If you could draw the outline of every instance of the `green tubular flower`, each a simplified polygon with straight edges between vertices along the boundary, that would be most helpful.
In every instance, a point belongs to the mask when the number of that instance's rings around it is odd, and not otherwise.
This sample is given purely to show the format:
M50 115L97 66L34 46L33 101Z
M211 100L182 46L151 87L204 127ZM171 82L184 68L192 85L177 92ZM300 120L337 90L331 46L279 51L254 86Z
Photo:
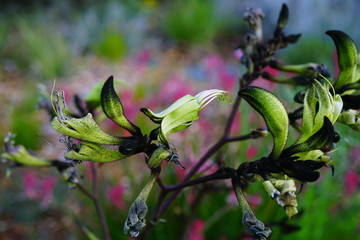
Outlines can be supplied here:
M1 154L1 158L6 160L15 162L18 166L19 165L34 167L42 167L53 166L52 161L47 160L47 159L36 156L30 153L24 146L21 145L16 147L11 151L6 152Z
M272 153L268 156L272 159L277 159L286 145L288 133L288 128L289 122L287 112L285 108L278 98L274 95L266 90L258 87L246 87L239 92L239 96L243 97L255 110L261 114L265 121L269 131L272 134L274 143Z
M80 161L86 161L103 162L101 163L116 161L124 158L129 156L130 155L125 155L121 153L118 149L110 149L105 147L100 144L84 141L83 140L80 144L79 150L71 150L65 153L64 155L66 159L68 159Z
M227 94L230 93L226 91L214 89L212 90L208 90L201 92L195 96L187 95L179 99L166 109L161 112L156 114L147 108L142 108L141 111L147 116L155 123L160 124L160 129L158 137L159 142L163 144L167 147L170 147L166 136L172 133L178 132L183 130L189 127L193 122L199 118L199 111L202 109L214 99L218 97L223 100L227 100L228 98Z
M68 136L81 140L107 145L119 145L123 143L124 139L120 137L110 135L102 131L94 120L92 114L88 113L85 117L81 118L77 118L61 119L60 117L56 117L52 120L51 125L53 129L62 134Z
M147 140L146 136L143 136L140 129L129 121L124 114L123 106L114 89L114 81L111 75L103 85L100 94L98 88L93 94L96 100L99 92L99 97L103 111L107 116L121 127L129 131L134 136L124 137L114 136L103 132L93 118L92 114L88 114L82 118L71 118L66 116L65 111L65 101L64 92L60 93L56 92L57 98L54 108L57 116L52 120L51 124L54 129L65 136L64 142L69 150L65 154L65 158L69 160L80 161L110 162L122 159L140 152L144 150ZM77 145L71 144L73 138L82 141ZM111 146L117 146L117 149Z

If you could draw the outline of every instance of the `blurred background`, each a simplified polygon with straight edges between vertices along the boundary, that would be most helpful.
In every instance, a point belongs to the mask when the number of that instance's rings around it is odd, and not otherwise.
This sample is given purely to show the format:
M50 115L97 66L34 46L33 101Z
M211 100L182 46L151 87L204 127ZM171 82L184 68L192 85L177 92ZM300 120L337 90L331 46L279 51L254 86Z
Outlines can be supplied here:
M16 142L50 159L63 159L59 135L48 125L51 119L47 112L39 108L39 102L49 97L54 79L58 79L56 89L64 89L69 107L74 109L74 95L84 98L96 84L112 75L123 83L115 87L125 107L125 114L143 129L150 131L153 126L139 110L142 106L157 111L163 109L182 96L213 88L224 89L236 95L238 74L243 75L247 69L240 65L238 53L235 49L247 28L242 16L247 7L261 8L265 14L264 27L265 39L272 35L283 1L289 5L290 17L284 32L303 34L298 43L278 52L277 58L288 64L312 62L325 63L333 74L336 69L334 44L324 33L331 29L342 30L351 36L356 43L360 43L360 29L357 25L360 2L350 0L290 1L189 0L177 1L155 0L122 1L66 0L1 0L0 8L0 146L9 131L16 133ZM272 227L274 239L360 239L360 196L359 192L360 134L339 124L335 129L344 137L333 154L335 175L331 177L331 171L323 169L321 180L307 185L298 197L300 214L288 221L284 210L268 198L260 183L247 187L248 199L257 217ZM60 175L53 169L15 168L9 178L4 177L7 165L1 164L0 172L0 240L17 239L88 239L74 219L77 218L101 239L101 228L92 202L75 189L69 189L60 179ZM241 221L241 213L228 180L186 189L164 216L166 223L157 225L149 235L148 239L247 239ZM141 155L103 166L99 169L101 202L105 211L112 239L127 239L122 230L128 208L146 182L148 171ZM186 131L169 136L170 140L177 148L184 166L189 169L220 135L231 106L215 101L201 112L200 118ZM215 171L215 158L225 158L226 166L237 167L241 162L255 160L269 153L272 145L271 136L263 139L230 144L201 169L202 173ZM233 135L246 134L251 128L264 127L263 119L245 104L242 103L231 131ZM298 88L275 85L259 78L255 83L276 93L284 102L289 112L299 107L291 100ZM186 172L171 164L165 164L162 173L165 184L174 184L180 181ZM91 188L88 164L84 163L78 166L84 186ZM148 199L149 217L154 208L159 190L156 185ZM122 131L104 120L102 129L122 136ZM290 133L289 144L293 143L298 136L293 129Z

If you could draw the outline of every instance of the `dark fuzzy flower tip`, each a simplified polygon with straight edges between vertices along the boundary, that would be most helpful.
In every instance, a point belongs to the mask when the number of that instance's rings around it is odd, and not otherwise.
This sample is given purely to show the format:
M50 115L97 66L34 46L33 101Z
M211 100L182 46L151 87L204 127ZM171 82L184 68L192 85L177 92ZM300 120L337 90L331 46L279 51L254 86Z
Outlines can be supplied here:
M302 161L301 160L297 161L291 160L292 161L287 161L283 162L281 166L285 174L302 182L313 182L317 180L319 178L320 174L319 172L315 171L316 170L326 165L323 162L310 160Z

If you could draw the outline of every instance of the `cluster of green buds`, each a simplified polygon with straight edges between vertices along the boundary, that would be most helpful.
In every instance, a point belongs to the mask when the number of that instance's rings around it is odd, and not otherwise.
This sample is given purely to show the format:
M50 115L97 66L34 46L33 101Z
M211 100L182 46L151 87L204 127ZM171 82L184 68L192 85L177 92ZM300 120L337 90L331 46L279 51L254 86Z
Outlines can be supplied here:
M257 111L262 115L267 125L268 131L272 134L274 143L272 151L269 156L253 162L241 165L238 170L239 174L247 175L251 174L260 175L264 180L263 184L270 197L277 200L278 204L284 207L288 215L291 216L297 213L296 207L297 205L295 193L296 189L295 185L292 179L302 182L310 182L315 181L319 178L319 174L316 170L324 166L330 166L331 158L327 155L333 147L335 136L333 124L339 116L343 106L341 97L337 94L335 95L331 94L329 90L332 84L322 84L315 79L313 84L307 91L305 97L303 111L303 119L300 138L295 143L288 147L286 147L288 132L289 121L286 109L277 97L271 93L263 89L256 87L247 87L240 91L239 95L243 98Z

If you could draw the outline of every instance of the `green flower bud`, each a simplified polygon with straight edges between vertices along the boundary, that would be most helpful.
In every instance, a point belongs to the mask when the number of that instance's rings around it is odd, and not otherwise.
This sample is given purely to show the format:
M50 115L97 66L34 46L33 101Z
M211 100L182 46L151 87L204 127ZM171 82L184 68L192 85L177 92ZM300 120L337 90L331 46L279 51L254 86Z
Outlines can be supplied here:
M296 189L295 182L292 180L288 180L270 179L272 180L267 180L263 182L264 189L271 198L276 200L279 205L285 208L286 212L286 214L290 217L294 215L298 212L297 209L297 205L296 194L295 196Z
M353 129L357 131L360 131L360 112L356 110L350 109L345 112L341 113L338 119L336 120L339 122L345 124L349 126Z
M155 150L151 156L148 163L148 167L151 169L152 169L159 166L163 160L167 159L167 158L171 157L172 153L170 153L166 147L163 147L161 146Z
M245 99L253 108L261 114L265 121L269 132L273 135L274 144L273 149L269 157L276 160L285 146L287 141L289 120L288 119L288 115L286 109L277 97L268 91L264 89L256 87L246 87L239 92L239 95Z
M102 108L107 117L111 119L121 127L127 130L133 135L142 136L141 130L126 118L122 104L114 89L114 81L112 76L110 76L107 80L103 86L101 93L101 102Z
M149 195L151 190L155 183L159 175L160 171L156 169L153 169L149 178L146 184L134 202L130 207L129 211L128 216L124 225L124 229L123 230L125 234L128 234L134 237L138 236L140 230L146 225L145 222L145 216L148 210L148 208L146 204L146 201Z
M358 80L355 76L356 74L356 69L358 61L358 55L355 43L348 35L341 31L333 30L325 32L330 36L334 42L336 47L339 67L340 73L336 81L334 86L335 90L339 89L344 85L352 83Z

